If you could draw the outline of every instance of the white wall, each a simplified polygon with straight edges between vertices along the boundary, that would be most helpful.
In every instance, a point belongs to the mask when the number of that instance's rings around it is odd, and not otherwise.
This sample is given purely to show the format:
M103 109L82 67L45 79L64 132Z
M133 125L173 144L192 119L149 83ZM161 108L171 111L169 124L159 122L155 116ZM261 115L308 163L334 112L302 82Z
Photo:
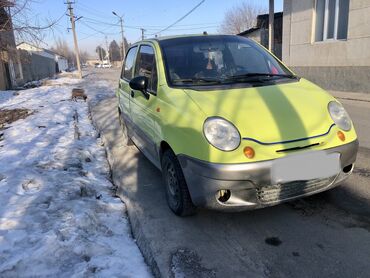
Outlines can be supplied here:
M314 30L315 6L315 0L284 0L284 7L283 30L283 60L287 65L295 67L310 66L370 66L370 0L351 0L349 10L348 33L347 40L340 40L317 42L313 41Z
M68 68L68 63L67 59L63 58L65 57L57 56L57 60L56 58L58 65L59 71L66 71Z

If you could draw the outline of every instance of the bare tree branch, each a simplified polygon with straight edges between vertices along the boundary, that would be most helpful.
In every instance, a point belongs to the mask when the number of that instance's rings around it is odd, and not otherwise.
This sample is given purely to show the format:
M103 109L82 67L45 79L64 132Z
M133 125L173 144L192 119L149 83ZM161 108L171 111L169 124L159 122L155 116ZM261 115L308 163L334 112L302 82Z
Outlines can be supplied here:
M8 33L14 31L16 37L19 42L20 40L30 42L38 46L39 46L45 37L45 33L53 30L61 19L65 16L65 10L58 19L45 19L42 21L46 23L41 24L38 17L32 10L32 4L36 1L30 0L0 0L0 11L6 12L6 16L2 17L7 19L5 21L0 20L0 35L3 33ZM10 11L11 15L8 15Z
M244 2L232 8L225 13L224 19L221 25L219 32L227 34L238 34L242 32L255 26L256 22L257 15L261 14L266 12L268 10L258 4L248 1L250 2Z

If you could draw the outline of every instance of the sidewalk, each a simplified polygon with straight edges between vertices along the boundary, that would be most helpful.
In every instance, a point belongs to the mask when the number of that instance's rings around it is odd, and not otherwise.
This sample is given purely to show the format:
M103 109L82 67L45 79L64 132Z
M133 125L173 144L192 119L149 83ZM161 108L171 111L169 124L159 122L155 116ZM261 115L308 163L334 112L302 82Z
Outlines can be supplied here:
M335 91L327 91L335 97L339 99L353 100L358 101L370 102L370 92L368 93L349 92Z
M71 90L80 84L81 80L69 78L49 79L47 85L20 91L16 94L6 94L4 98L0 98L0 123L5 125L0 134L0 277L152 277L150 270L131 235L130 223L126 216L126 206L115 196L115 191L110 179L110 171L104 147L91 121L87 103L79 100L71 101Z

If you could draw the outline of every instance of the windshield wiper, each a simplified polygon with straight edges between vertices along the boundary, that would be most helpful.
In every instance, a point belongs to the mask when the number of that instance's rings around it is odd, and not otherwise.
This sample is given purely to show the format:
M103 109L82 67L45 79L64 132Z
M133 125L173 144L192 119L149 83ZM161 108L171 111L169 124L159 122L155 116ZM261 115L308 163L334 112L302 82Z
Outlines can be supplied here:
M246 73L244 74L229 76L225 79L233 80L238 79L248 78L251 77L251 78L256 77L280 77L294 79L299 79L299 77L294 75L286 74L282 74L264 73Z
M172 80L173 82L190 83L204 82L205 83L217 83L217 84L221 83L221 80L216 78L190 78L186 79L176 79Z

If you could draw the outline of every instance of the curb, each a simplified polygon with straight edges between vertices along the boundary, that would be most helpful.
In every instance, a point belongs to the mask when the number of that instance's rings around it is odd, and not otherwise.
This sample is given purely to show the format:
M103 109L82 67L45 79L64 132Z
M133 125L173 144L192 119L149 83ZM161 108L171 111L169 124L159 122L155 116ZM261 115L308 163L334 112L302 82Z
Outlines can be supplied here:
M99 127L98 122L95 117L93 104L88 100L88 108L91 116L91 120L94 126L99 133L103 143L107 155L107 159L109 166L111 174L112 182L116 189L116 197L120 198L123 203L125 204L131 231L132 236L143 256L145 262L148 266L152 273L154 277L162 277L161 272L158 266L152 251L148 240L142 231L140 221L138 221L135 212L135 210L132 206L129 198L125 195L124 191L117 186L118 182L115 182L117 178L114 171L114 159L112 154L108 146L108 141L103 133Z

